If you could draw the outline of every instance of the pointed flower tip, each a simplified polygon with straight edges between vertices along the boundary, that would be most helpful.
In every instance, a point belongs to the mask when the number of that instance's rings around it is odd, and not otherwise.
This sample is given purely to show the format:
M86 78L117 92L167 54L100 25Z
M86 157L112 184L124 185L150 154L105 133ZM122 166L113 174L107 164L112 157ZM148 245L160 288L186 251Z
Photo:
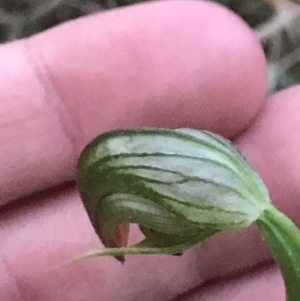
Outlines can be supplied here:
M122 223L117 225L112 232L112 234L108 237L102 239L102 241L105 247L114 249L128 246L128 243L130 226L131 225ZM126 263L125 262L125 257L124 255L120 255L118 256L112 256L122 264Z
M124 264L125 262L125 256L114 256L114 258L118 260L120 263Z

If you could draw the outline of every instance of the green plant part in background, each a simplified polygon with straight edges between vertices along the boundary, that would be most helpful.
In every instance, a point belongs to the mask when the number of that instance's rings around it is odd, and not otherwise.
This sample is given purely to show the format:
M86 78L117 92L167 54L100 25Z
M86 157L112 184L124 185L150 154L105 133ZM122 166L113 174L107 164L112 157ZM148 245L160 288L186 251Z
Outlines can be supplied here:
M255 222L280 268L285 281L287 301L298 301L300 294L300 232L291 220L272 205L267 189L259 176L242 155L228 140L211 132L189 129L136 128L132 129L110 131L97 137L83 151L78 164L78 189L94 229L106 248L93 250L77 257L72 261L83 260L99 256L111 255L124 262L126 254L164 254L177 255L222 231L233 231L246 228ZM138 224L145 237L140 243L128 246L129 227L131 223Z

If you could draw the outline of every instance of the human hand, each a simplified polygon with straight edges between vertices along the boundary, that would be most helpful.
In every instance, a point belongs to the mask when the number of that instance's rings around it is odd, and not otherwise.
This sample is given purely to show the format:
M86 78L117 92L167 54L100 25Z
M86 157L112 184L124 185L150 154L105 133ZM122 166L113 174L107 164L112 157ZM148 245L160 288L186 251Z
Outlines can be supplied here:
M272 201L295 221L300 222L297 206L300 158L298 154L297 120L299 107L297 96L300 91L298 87L284 91L265 100L266 78L266 64L259 43L249 28L230 12L211 3L188 1L146 4L93 16L74 21L29 39L0 46L0 89L1 93L0 112L0 201L3 205L0 216L1 300L7 301L40 300L54 301L145 300L209 300L284 301L284 288L281 275L275 266L265 265L271 258L255 227L244 231L225 233L212 238L205 244L187 251L182 257L162 256L128 256L124 266L112 258L101 258L53 270L51 268L80 253L100 245L73 184L60 184L74 179L77 160L82 149L93 137L108 129L132 126L191 127L211 130L234 139L243 152L258 169L270 189ZM216 280L212 286L205 285L209 280ZM224 282L221 278L229 275L231 279Z

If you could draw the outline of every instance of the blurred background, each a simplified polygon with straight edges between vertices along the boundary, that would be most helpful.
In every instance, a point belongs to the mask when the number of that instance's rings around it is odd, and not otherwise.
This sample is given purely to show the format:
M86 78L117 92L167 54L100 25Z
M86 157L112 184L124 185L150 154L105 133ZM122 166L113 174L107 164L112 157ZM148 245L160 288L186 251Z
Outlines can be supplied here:
M244 19L257 33L263 46L268 59L269 71L269 93L297 84L300 80L300 0L207 0L220 3L232 10ZM145 2L150 0L0 0L0 44L13 40L29 36L47 29L66 21L97 12L123 6L130 5L140 2Z

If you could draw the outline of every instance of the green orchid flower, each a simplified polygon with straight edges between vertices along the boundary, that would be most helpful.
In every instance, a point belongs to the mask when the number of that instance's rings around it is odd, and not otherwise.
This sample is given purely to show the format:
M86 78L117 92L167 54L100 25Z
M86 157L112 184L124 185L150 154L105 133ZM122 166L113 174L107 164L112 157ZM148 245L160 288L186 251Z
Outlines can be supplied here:
M136 254L164 254L177 255L222 231L245 229L255 222L281 269L285 282L288 301L300 300L300 232L293 222L275 208L272 204L266 187L258 174L229 140L210 132L191 129L136 128L110 131L97 137L83 151L78 164L78 188L88 215L95 230L105 248L90 251L74 259L74 261L100 256L111 255L124 263L125 255ZM138 224L145 237L140 243L128 246L129 224Z

